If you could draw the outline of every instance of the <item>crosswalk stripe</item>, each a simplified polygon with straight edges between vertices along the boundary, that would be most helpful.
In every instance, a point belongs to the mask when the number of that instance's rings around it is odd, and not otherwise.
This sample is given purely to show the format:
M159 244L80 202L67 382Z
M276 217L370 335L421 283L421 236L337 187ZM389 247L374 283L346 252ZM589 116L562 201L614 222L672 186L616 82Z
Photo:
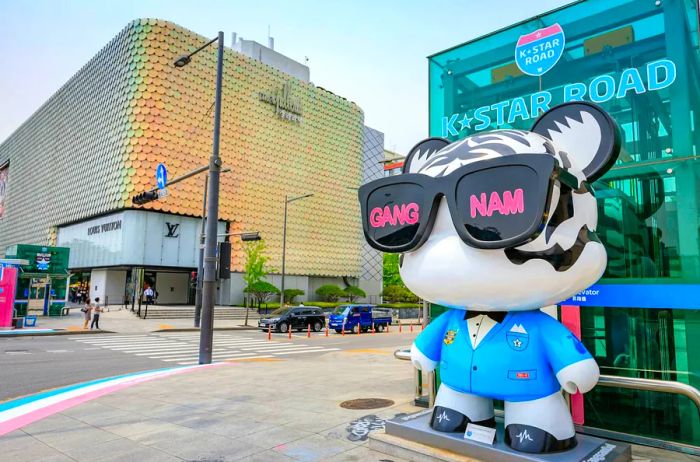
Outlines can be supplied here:
M228 358L241 357L245 357L254 356L256 353L248 353L230 354L221 353L217 354L212 354L212 358L221 358L222 356ZM176 358L167 359L163 359L162 361L169 362L174 362L198 358L198 354L197 356L188 355L190 356L184 356Z
M194 354L198 354L198 349L188 349L190 350L185 350L177 352L173 352L160 354L149 355L148 357L152 359L158 359L178 357L186 356L190 356ZM214 348L212 351L216 353L214 354L225 353L234 354L239 352L222 349L218 349ZM141 354L136 356L142 356Z
M297 345L295 344L287 344L285 345L279 345L263 347L253 348L241 348L242 351L248 351L252 350L261 351L269 351L282 350L296 348L308 348L311 346L304 344ZM311 347L314 348L321 348L319 347Z
M248 360L253 359L258 359L271 358L274 356L265 355L262 355L258 356L252 356L241 358L242 359ZM193 361L183 362L179 362L176 364L181 365L193 365L198 364L198 360ZM235 358L225 358L220 361L225 361L228 359L237 359Z
M122 340L116 341L80 341L80 343L90 344L95 345L121 345L144 344L155 343L172 342L176 340L156 339L143 339L145 340L131 341Z
M93 346L98 346L106 349L117 350L132 350L144 348L149 348L154 347L156 348L186 345L188 344L176 343L169 343L159 344L150 343L146 344L138 344L134 345L130 344L118 345L103 345L89 344Z
M338 350L340 349L336 348L327 348L323 349L319 349L311 350L312 349L304 350L297 350L282 352L275 353L275 355L285 355L302 353L313 352L339 351Z
M130 338L143 337L147 337L150 335L146 334L135 334L131 335L124 335L120 336L114 335L109 335L99 336L103 339L107 339L108 338L112 339L117 338ZM81 335L79 336L69 336L68 339L73 340L84 340L86 337L86 335Z
M191 348L196 346L194 345L175 344L171 345L154 346L146 347L131 347L109 348L114 351L133 352L145 352L153 350L165 350L174 349Z

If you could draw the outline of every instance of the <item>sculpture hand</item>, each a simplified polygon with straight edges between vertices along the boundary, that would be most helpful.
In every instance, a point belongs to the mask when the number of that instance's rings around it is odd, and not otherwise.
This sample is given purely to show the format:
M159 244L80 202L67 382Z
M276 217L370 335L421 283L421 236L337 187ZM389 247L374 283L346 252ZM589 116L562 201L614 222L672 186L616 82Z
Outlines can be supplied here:
M415 367L420 370L427 372L431 372L435 369L437 365L437 361L432 360L426 356L418 349L414 343L411 348L410 355L411 353L411 360Z
M589 358L572 364L561 369L556 375L557 379L565 391L573 395L577 390L583 393L590 391L596 384L600 374L598 366L594 359Z

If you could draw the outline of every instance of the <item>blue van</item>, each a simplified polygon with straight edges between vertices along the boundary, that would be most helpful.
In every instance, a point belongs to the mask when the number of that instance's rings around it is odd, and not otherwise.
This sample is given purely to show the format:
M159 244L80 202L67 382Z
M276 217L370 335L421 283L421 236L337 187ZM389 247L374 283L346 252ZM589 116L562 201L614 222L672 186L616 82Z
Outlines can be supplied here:
M386 308L379 308L374 305L354 304L347 305L339 305L329 317L329 328L334 330L340 334L343 330L358 333L359 331L366 332L371 329L373 324L376 332L382 332L388 326L392 324L392 319L391 310Z

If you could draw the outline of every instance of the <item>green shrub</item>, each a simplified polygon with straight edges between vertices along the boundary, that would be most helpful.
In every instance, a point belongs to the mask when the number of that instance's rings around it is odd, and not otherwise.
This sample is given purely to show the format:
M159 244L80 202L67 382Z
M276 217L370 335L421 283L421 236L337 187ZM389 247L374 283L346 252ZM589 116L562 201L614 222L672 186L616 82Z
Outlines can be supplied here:
M254 298L257 302L258 308L263 303L269 300L272 295L279 294L280 290L272 284L264 280L260 280L252 284L244 289L244 293L250 293Z
M316 294L324 299L329 302L336 302L341 297L345 297L345 292L341 288L336 285L331 284L327 284L320 287L316 290Z
M414 303L418 302L418 297L406 288L399 285L389 285L384 288L383 295L385 301L389 303Z
M284 292L284 297L285 303L291 304L295 303L294 299L299 296L301 296L305 294L304 290L293 288L289 289L285 289Z
M358 298L362 298L366 297L366 294L360 287L350 285L344 289L344 297L347 298L348 302L352 303Z

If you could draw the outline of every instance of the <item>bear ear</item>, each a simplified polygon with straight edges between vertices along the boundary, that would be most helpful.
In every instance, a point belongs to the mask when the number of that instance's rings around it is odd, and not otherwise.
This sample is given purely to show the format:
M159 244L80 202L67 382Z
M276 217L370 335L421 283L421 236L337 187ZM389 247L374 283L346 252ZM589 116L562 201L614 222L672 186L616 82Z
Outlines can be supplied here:
M564 151L572 159L575 166L581 169L588 181L595 181L611 168L619 155L621 143L619 130L617 125L607 112L597 105L586 102L569 102L557 106L551 109L538 118L531 130L551 140L554 144L556 149Z
M418 172L431 156L451 143L447 140L442 138L433 137L421 141L410 150L404 162L402 173L414 173Z

